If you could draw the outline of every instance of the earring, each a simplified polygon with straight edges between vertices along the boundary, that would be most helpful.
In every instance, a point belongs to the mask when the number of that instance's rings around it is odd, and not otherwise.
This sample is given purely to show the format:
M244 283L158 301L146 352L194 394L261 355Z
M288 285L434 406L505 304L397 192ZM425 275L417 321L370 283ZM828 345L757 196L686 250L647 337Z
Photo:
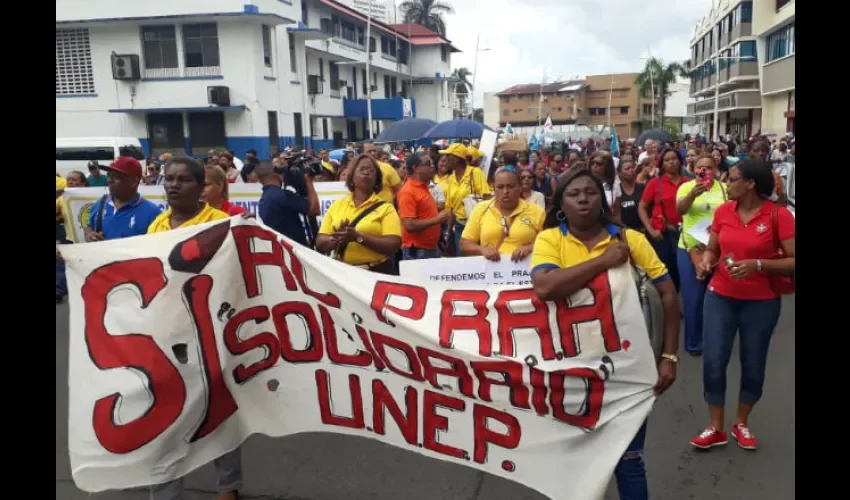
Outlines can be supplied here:
M564 214L563 210L559 210L556 214L556 219L559 221L564 221L566 217L565 216L565 212Z

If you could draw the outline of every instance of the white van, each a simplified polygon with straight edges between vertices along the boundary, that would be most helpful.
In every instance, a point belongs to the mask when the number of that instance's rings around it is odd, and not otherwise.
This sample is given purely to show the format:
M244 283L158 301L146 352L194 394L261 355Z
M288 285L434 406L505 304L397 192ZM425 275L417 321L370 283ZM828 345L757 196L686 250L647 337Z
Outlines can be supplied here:
M131 137L77 137L73 138L56 138L56 171L63 177L72 171L77 170L88 175L87 165L89 161L96 160L102 165L108 165L120 156L130 156L144 163L145 157L139 139Z

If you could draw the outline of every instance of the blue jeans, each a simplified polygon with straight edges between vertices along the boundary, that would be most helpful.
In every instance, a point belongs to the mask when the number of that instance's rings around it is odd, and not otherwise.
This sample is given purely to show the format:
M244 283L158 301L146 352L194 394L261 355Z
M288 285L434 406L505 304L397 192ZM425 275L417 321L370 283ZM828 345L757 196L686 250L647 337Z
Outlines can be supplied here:
M408 248L403 248L402 251L403 260L414 260L429 259L438 258L438 250L436 249L431 250L413 247Z
M67 293L67 284L65 270L65 263L56 258L56 297L64 297ZM56 223L56 241L63 243L67 242L65 227L63 223Z
M241 447L234 450L223 455L213 461L217 482L216 488L218 492L224 492L237 491L241 489L243 485L243 479L241 459ZM169 482L153 486L149 488L149 500L184 500L184 486L183 477Z
M696 279L696 271L687 250L681 248L677 249L677 262L680 275L680 291L682 298L684 311L685 339L685 350L692 353L703 350L703 321L704 299L709 278L708 276L703 280Z
M620 500L648 500L649 498L645 466L643 458L643 454L647 428L646 420L640 428L617 465L614 472Z
M458 222L455 222L453 241L455 256L456 257L462 256L460 249L460 240L463 232L465 228L465 224L462 224Z
M667 230L662 233L662 240L656 240L648 235L647 236L659 259L664 263L678 292L680 286L680 279L677 258L678 242L680 233L677 231Z
M726 373L731 354L736 333L740 332L739 348L740 352L741 374L739 397L740 403L753 405L760 400L763 388L769 344L780 315L781 307L781 299L757 300L732 299L709 291L705 294L704 317L703 381L704 385L704 397L707 404L716 407L723 407L725 403L726 385Z

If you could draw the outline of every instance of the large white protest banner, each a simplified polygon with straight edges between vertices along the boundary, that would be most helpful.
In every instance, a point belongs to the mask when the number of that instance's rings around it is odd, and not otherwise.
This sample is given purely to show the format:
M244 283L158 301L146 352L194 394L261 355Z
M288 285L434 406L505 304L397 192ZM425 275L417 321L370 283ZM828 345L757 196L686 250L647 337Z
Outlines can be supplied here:
M656 369L629 266L604 272L567 300L542 303L525 287L450 288L436 282L415 282L356 269L289 242L252 220L237 218L130 239L60 246L67 264L70 309L69 376L69 449L73 478L79 488L92 492L161 483L184 475L237 447L253 432L279 437L302 432L342 433L376 439L413 452L467 466L516 481L558 500L601 499L616 464L651 409Z
M63 199L66 223L66 233L68 240L76 243L84 241L84 234L83 229L88 222L92 206L104 195L108 194L107 187L91 187L87 188L68 188L63 195ZM228 184L229 201L244 208L253 214L257 215L257 207L262 191L262 185L255 183ZM320 200L321 214L318 218L319 222L334 201L349 193L343 182L323 182L314 184ZM155 186L139 186L139 195L155 203L164 211L167 207L163 185Z
M486 285L518 285L531 286L530 268L530 258L517 262L512 262L509 255L504 255L499 262L494 262L479 256L471 257L447 258L412 260L404 260L399 263L401 277L416 282L427 281L442 282L449 286L465 286L472 287Z

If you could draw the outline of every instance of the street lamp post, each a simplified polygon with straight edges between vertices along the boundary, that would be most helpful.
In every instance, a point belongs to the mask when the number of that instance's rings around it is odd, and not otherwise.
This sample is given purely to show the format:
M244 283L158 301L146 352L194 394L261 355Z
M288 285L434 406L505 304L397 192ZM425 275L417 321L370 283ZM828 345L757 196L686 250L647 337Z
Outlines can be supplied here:
M715 58L715 75L714 97L713 120L712 140L718 140L719 134L719 89L720 81L719 83L720 71L719 64L720 60L725 60L729 61L734 60L752 60L753 56L720 56L720 50L717 50Z
M654 85L654 72L655 66L651 62L653 60L651 56L646 58L639 58L649 62L649 75L651 91L652 102L651 103L651 128L654 129L655 109L655 105L656 99ZM649 55L649 49L648 52Z
M475 83L477 72L477 68L478 56L479 52L483 52L491 50L489 48L479 49L480 33L479 33L476 40L476 46L472 78L470 93L470 119L474 119L474 97Z

